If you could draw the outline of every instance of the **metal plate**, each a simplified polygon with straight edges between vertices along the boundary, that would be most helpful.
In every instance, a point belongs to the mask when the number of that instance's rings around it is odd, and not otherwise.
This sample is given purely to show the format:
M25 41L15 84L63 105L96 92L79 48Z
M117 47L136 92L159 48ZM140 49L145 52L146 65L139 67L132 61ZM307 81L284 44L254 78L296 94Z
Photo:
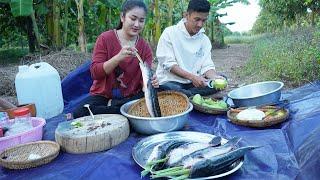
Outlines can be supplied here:
M215 137L215 135L204 133L188 131L181 131L179 132L172 132L159 134L151 136L145 138L140 141L133 147L132 154L134 160L139 166L143 168L146 164L146 162L152 151L155 146L160 143L165 141L176 140L180 140L194 142L206 143L210 142L213 137ZM228 175L231 174L239 169L243 164L244 159L242 157L241 159L232 164L227 170L226 172L216 175L200 178L203 179L213 179L223 177ZM226 143L227 141L226 139L222 139L222 144Z

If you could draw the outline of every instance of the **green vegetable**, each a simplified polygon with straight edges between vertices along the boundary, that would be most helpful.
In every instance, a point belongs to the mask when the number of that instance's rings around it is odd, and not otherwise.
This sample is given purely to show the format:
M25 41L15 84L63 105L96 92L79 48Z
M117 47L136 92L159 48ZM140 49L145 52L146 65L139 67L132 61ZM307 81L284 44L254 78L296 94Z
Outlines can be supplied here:
M82 127L83 126L81 122L77 121L75 121L70 124L76 128Z
M211 99L212 100L208 103L203 103L202 106L215 109L227 109L227 105L224 101L220 100L222 101L214 101Z
M211 86L218 90L221 90L226 88L227 86L227 81L224 79L215 79L215 80L210 83L212 83Z
M203 101L203 99L200 94L196 94L193 98L192 101L197 104L201 105Z
M196 94L192 99L193 102L202 106L215 109L220 109L222 110L227 109L227 104L222 100L220 100L220 101L209 98L205 98L201 97L201 95L200 94Z

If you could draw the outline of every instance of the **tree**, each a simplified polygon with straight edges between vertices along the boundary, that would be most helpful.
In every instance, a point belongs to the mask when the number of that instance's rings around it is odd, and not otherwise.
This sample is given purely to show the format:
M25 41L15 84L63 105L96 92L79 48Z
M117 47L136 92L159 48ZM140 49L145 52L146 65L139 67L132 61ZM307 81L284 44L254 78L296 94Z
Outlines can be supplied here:
M84 0L75 0L77 6L78 18L77 16L78 24L78 30L79 32L78 43L80 47L81 52L87 52L86 42L85 31L84 15L83 4Z
M20 21L19 25L20 24L25 25L28 37L29 47L29 52L33 53L35 51L35 47L37 46L40 41L40 37L35 17L35 13L33 7L33 1L31 0L0 0L0 3L9 3L10 5L12 15ZM22 23L20 22L25 21Z
M315 19L317 15L319 18L320 14L320 1L318 0L305 0L304 5L306 5L308 9L309 8L311 11L311 25L314 26L315 24Z

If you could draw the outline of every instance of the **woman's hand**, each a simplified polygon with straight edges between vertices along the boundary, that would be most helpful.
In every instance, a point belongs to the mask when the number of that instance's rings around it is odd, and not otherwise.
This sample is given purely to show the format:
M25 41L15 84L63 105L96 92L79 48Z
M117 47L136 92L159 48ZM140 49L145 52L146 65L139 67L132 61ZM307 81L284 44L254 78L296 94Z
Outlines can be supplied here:
M119 53L117 55L119 60L121 61L125 59L126 58L130 57L134 57L137 51L138 50L134 47L127 46L123 46Z
M155 88L159 88L159 83L157 79L156 75L153 75L152 80L151 78L152 81L151 82L153 87Z

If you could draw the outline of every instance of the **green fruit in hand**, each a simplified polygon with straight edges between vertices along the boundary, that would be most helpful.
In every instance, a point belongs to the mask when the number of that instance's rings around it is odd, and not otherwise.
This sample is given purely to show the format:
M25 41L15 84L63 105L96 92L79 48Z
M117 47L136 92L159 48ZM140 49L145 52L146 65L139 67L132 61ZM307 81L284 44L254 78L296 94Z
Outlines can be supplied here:
M193 98L192 101L197 104L201 105L203 102L203 100L200 94L196 94Z
M227 81L223 79L216 79L210 83L214 83L210 85L212 86L216 89L221 89L219 90L224 89L225 89L227 85Z

